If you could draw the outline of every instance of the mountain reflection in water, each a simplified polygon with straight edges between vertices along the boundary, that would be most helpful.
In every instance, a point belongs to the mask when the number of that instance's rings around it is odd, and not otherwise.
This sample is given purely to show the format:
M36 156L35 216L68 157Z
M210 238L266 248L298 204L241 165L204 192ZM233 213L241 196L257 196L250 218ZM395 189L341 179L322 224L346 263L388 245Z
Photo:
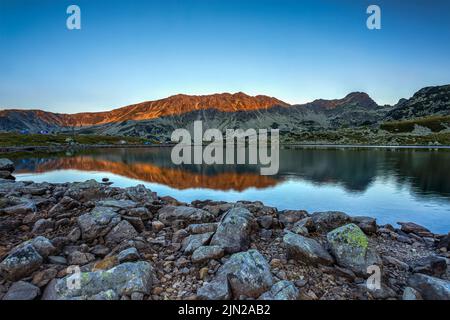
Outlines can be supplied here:
M60 182L81 181L109 177L115 186L124 187L141 183L162 195L169 195L185 202L210 199L234 202L239 200L262 201L267 205L283 209L304 209L311 212L332 210L346 212L352 215L363 215L377 217L379 224L388 223L394 224L399 221L412 221L423 225L435 232L446 233L450 230L450 150L442 149L342 148L309 148L280 150L280 170L276 176L261 176L259 167L255 165L174 165L170 159L170 148L114 148L90 150L73 154L62 154L43 156L29 156L15 159L17 179L22 180Z

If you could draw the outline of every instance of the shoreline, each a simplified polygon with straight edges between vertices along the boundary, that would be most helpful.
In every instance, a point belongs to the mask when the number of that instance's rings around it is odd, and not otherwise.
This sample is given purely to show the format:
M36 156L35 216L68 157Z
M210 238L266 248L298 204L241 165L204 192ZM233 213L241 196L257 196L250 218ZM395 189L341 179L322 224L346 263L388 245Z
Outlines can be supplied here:
M369 217L352 217L342 212L325 212L309 213L303 210L278 210L259 201L240 201L233 203L218 201L194 201L185 204L169 196L162 197L141 185L125 188L112 187L107 181L100 183L93 180L75 183L39 183L0 179L0 299L10 298L56 300L76 299L141 300L205 300L231 299L290 300L443 299L450 300L450 274L448 266L450 259L450 235L438 235L417 224L404 222L399 229L389 225L377 225L376 220ZM68 266L79 266L82 287L76 289L67 286ZM380 288L367 287L367 269L370 265L380 269ZM3 169L14 171L10 164L3 162ZM230 277L239 280L229 282ZM107 274L109 281L102 280Z
M156 144L152 145L136 144L125 144L123 145L111 144L109 145L78 145L56 146L14 146L0 147L0 154L8 154L32 152L54 153L68 151L76 151L94 149L123 148L167 148L172 147L176 144ZM380 149L440 149L445 150L450 149L450 145L428 146L430 145L363 145L351 144L347 145L337 144L336 145L330 144L280 144L280 149L299 148L327 148L332 149L334 148L339 149L343 148Z

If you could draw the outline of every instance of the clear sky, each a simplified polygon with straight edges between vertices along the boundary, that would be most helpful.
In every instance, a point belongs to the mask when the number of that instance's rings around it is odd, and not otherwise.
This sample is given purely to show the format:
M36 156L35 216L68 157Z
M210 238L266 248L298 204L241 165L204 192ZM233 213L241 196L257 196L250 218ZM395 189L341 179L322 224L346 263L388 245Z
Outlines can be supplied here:
M450 1L350 0L335 1L315 0L304 1L272 0L160 0L156 1L72 0L0 0L0 108L36 108L65 113L106 110L138 102L157 99L179 93L198 94L242 91L252 95L265 94L292 103L302 103L318 98L341 98L351 91L365 91L379 103L396 103L400 97L408 97L423 86L450 84ZM82 29L69 31L66 27L66 7L75 3L81 7ZM371 4L378 4L381 8L382 30L368 30L366 26L366 8Z

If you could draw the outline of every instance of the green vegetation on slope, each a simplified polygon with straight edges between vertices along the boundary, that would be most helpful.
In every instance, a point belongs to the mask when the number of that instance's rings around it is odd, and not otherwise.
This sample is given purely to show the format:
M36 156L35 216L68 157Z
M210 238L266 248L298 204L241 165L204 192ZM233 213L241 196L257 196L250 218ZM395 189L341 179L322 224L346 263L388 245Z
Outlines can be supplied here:
M403 133L412 132L415 128L416 125L430 129L433 132L438 132L447 128L450 128L450 116L433 116L429 117L419 118L409 120L399 121L394 121L386 122L380 125L380 128L389 132L394 133Z
M140 138L130 137L107 136L89 135L80 135L50 134L46 135L42 134L28 134L6 133L0 133L0 147L40 146L61 145L66 145L70 143L74 143L86 145L93 145L97 144L99 145L120 144L124 142L127 144L142 144L145 140Z

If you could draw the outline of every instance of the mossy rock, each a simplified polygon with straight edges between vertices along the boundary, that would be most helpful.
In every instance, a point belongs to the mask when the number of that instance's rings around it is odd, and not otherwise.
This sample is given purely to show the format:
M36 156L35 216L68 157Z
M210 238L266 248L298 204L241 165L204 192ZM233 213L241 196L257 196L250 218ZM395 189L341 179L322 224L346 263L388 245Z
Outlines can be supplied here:
M367 271L367 268L372 265L376 265L381 268L382 264L381 260L374 248L370 246L368 238L360 228L356 224L351 223L335 229L327 234L327 239L330 245L331 250L337 261L340 266L351 269L353 271L358 275L366 277L370 275Z

